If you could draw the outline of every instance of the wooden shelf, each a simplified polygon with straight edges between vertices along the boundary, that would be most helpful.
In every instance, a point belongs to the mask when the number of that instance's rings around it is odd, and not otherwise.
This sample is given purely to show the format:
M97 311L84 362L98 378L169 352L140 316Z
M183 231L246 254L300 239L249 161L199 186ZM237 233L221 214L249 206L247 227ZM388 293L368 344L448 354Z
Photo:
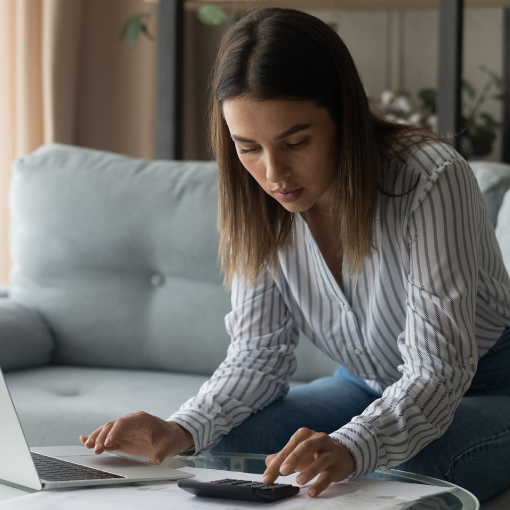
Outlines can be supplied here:
M197 11L201 5L212 4L217 5L228 10L244 11L250 11L256 8L263 7L281 7L294 8L300 10L349 10L353 11L374 10L403 9L431 9L438 8L438 0L185 0L185 10ZM471 7L484 8L510 7L510 0L465 0L465 7L469 8Z

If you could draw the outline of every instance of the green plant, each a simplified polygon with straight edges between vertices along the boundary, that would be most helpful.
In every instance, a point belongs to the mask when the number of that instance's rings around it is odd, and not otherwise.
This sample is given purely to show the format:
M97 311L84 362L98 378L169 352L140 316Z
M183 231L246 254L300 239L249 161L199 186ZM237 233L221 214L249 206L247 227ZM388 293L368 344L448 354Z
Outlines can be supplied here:
M492 115L485 111L481 111L481 107L488 99L505 101L504 86L502 79L494 72L480 64L479 69L488 75L487 81L478 96L475 89L468 80L463 80L463 110L467 113L462 117L463 137L463 141L467 155L482 156L488 155L491 152L497 129L502 125L496 121ZM496 93L491 92L495 89Z
M487 156L492 150L497 131L502 125L496 121L492 115L485 111L481 111L482 105L490 100L506 101L503 80L493 71L480 64L479 69L489 77L478 95L473 84L464 78L462 82L462 117L461 144L461 151L466 158L473 156ZM423 116L427 117L436 113L436 91L432 89L422 89L418 94L421 101L420 112Z
M198 10L197 15L199 20L206 25L210 25L214 26L222 24L228 20L228 16L225 11L221 8L217 6L211 4L201 5Z
M120 36L120 41L125 39L131 48L135 47L140 34L144 34L149 40L154 41L155 37L151 34L149 32L147 23L150 18L151 14L150 12L146 12L135 15L129 18L123 26Z

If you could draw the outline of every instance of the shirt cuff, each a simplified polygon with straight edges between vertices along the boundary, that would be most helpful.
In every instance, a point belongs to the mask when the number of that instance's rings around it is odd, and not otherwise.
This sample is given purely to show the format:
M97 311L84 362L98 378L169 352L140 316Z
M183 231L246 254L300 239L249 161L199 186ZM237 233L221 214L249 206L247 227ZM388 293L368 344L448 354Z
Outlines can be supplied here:
M180 453L182 455L196 455L200 453L208 447L214 446L209 439L212 436L213 426L212 420L208 420L204 421L204 415L194 416L194 412L191 410L180 410L173 414L167 421L172 421L178 424L188 431L192 435L194 444L195 445Z
M379 456L379 447L377 439L373 432L363 423L350 422L338 430L330 434L332 438L341 444L350 452L354 459L355 465L355 469L347 479L350 480L364 476L371 473L377 469Z

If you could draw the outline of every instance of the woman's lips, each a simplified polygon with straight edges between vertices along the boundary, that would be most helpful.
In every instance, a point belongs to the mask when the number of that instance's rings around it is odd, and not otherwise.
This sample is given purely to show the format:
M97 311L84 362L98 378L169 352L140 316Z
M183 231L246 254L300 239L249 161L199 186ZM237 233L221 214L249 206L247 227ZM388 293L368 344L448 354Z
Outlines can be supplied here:
M291 202L295 201L300 198L301 195L304 190L304 188L301 188L290 191L278 190L274 191L274 193L279 200L283 202Z

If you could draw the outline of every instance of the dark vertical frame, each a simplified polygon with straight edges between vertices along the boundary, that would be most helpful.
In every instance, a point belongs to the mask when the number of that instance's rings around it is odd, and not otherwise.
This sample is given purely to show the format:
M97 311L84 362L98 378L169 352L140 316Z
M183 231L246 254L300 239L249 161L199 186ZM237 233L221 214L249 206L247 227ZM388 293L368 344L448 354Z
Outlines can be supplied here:
M437 90L438 133L444 136L453 135L454 146L458 149L460 145L461 115L462 69L463 23L464 4L463 0L439 0L439 7L438 83Z
M182 159L183 152L183 52L184 0L158 0L157 61L156 121L156 140L155 155L157 159L169 159L178 160Z
M506 99L503 103L503 119L502 142L502 161L505 163L510 163L510 8L505 8L503 12L503 80L505 91Z

